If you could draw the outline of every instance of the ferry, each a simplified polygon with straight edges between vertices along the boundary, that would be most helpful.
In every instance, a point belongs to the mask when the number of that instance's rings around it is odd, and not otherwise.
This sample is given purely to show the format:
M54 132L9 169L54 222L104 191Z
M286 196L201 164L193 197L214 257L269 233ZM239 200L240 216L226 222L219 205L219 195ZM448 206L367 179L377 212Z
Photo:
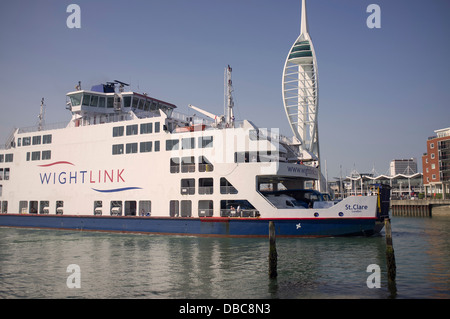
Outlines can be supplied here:
M228 79L226 114L217 116L191 104L189 110L200 114L187 115L180 113L176 105L129 89L129 84L117 80L83 89L79 81L74 91L67 93L67 109L71 116L70 122L59 125L45 125L43 118L43 100L41 104L40 122L37 126L15 129L0 151L0 226L97 231L208 236L268 236L269 221L274 222L277 236L369 236L380 232L389 209L389 192L383 187L377 187L371 196L353 196L337 201L314 189L320 184L321 174L316 161L305 159L294 139L283 136L275 128L260 128L249 120L234 120L231 90L231 67L225 69Z

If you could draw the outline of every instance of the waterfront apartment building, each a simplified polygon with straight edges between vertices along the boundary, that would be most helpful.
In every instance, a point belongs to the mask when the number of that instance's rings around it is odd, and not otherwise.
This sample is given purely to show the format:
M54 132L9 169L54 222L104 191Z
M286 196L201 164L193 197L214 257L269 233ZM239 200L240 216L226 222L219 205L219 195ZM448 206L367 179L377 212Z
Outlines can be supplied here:
M390 162L390 176L394 176L398 174L408 175L412 175L417 173L417 162L415 158L411 158L409 159L395 159Z
M422 158L423 172L423 183L425 188L425 192L427 195L436 196L435 194L443 194L438 196L442 198L447 198L450 191L450 127L445 129L435 130L436 135L428 138L427 143L427 152L423 154Z

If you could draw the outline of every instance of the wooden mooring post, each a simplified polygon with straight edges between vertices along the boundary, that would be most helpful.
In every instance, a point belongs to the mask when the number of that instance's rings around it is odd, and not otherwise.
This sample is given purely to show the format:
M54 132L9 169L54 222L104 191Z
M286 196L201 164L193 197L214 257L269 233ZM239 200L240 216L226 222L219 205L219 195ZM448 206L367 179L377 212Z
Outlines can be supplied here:
M387 267L388 283L388 287L392 295L396 295L396 281L395 283L396 275L396 265L392 237L391 223L389 218L385 218L385 226L386 248L386 259Z
M275 230L275 226L273 221L270 221L269 224L269 278L276 278L277 276L277 258L276 241Z

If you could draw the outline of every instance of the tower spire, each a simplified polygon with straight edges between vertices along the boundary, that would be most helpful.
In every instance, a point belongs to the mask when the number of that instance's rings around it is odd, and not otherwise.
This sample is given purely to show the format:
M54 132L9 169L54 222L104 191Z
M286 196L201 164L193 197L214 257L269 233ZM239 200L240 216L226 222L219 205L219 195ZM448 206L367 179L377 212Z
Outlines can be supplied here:
M304 35L308 34L308 33L307 14L306 13L306 0L302 0L301 17L301 26L300 35Z

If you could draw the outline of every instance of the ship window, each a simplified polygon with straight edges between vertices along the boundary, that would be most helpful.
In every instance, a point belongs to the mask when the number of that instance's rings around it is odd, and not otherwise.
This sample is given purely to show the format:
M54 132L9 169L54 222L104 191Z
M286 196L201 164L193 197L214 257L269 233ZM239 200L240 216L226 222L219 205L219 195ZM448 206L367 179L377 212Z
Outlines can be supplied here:
M105 97L99 97L99 104L98 106L102 108L105 108Z
M128 143L130 144L126 144L126 153L128 154L133 153L137 153L137 143Z
M198 203L198 216L201 217L212 217L213 215L213 201L211 200L200 200Z
M127 136L132 135L137 135L138 133L138 125L136 124L134 125L130 125L126 126L126 134Z
M51 151L49 150L45 151L42 151L42 160L47 160L51 159Z
M4 173L4 180L9 180L10 172L10 168L5 168Z
M195 172L195 161L193 156L189 156L191 157L182 157L181 162L181 171L182 173L191 172Z
M123 136L124 134L124 127L122 126L118 127L113 127L113 137Z
M90 106L95 107L97 107L98 101L98 96L94 95L91 97Z
M144 111L149 111L150 107L150 102L148 99L145 103L144 107Z
M61 215L63 214L64 208L64 201L59 200L57 201L56 202L56 212L54 213Z
M125 107L130 107L131 105L131 96L125 96L124 98L123 96L124 106Z
M115 215L117 216L122 215L122 201L111 201L110 204L110 213L111 215Z
M108 97L107 100L107 108L113 108L114 106L114 97Z
M133 97L133 108L137 108L138 104L138 98L137 97Z
M200 178L199 181L199 188L198 193L201 195L208 194L213 194L213 178Z
M41 136L33 136L32 140L32 144L35 145L40 145L41 143Z
M116 144L118 145L113 145L112 148L112 154L115 155L119 154L123 154L123 148L124 148L123 144Z
M140 145L140 152L142 153L147 152L151 152L152 150L152 142L150 141L148 142L141 142Z
M38 160L40 160L40 152L38 151L36 152L32 152L31 156L31 160L33 161Z
M13 154L5 154L5 162L13 162Z
M213 147L213 137L211 136L207 136L209 137L199 137L198 140L198 144L200 148L209 148Z
M70 96L71 104L73 106L79 106L81 104L81 100L82 94L77 94Z
M220 213L221 217L255 217L259 216L259 212L255 208L249 201L245 200L221 200L221 206Z
M179 140L166 140L166 149L167 151L172 150L178 150L179 148Z
M155 122L155 133L159 133L160 131L160 122Z
M142 110L143 108L143 106L145 102L143 99L140 99L139 102L138 109Z
M32 214L37 214L38 212L38 201L29 201L29 213Z
M170 204L170 217L178 217L179 215L179 201L177 200L171 200L169 206Z
M190 200L181 200L180 211L181 218L182 217L191 217L192 215L192 201Z
M31 154L32 153L28 152L26 154L26 161L30 161L30 158Z
M90 102L90 100L91 96L87 94L86 93L83 97L83 100L82 105L87 106L89 106Z
M19 201L19 212L22 214L24 214L28 212L28 202L26 201Z
M51 144L52 142L52 135L50 134L46 135L43 135L43 144Z
M0 162L1 164L4 160L4 154L0 154Z
M160 150L160 141L155 141L154 147L155 145L154 150L155 152L159 152Z
M140 216L150 216L151 214L151 201L149 200L143 200L139 201L139 212Z
M154 123L142 123L140 126L140 134L147 134L152 133L152 124Z
M31 137L24 137L23 140L23 146L26 146L31 145Z
M195 179L191 178L189 179L181 179L181 186L180 193L183 195L191 195L195 194Z
M2 195L2 187L3 187L0 183L0 198ZM0 202L1 204L1 200Z
M48 214L49 212L49 203L48 199L47 201L43 200L45 201L40 201L39 208L39 213L42 214Z
M214 167L205 156L199 156L199 172L210 172L214 170Z
M94 215L102 215L103 210L102 207L103 209L102 201L94 201Z
M21 145L21 138L18 138L17 143L18 147L22 146Z
M180 159L178 158L171 158L170 161L170 172L173 173L179 173L180 171Z
M5 213L6 215L8 208L8 203L7 201L3 201L2 204L2 208L1 206L2 213ZM0 196L1 194L1 184L0 186Z
M135 201L125 201L124 205L125 207L125 216L136 216L137 202Z
M3 168L0 168L0 180L3 180Z
M194 149L195 147L195 138L183 138L182 141L182 149Z
M223 194L236 194L238 193L237 189L225 178L223 176L220 180L220 193Z

